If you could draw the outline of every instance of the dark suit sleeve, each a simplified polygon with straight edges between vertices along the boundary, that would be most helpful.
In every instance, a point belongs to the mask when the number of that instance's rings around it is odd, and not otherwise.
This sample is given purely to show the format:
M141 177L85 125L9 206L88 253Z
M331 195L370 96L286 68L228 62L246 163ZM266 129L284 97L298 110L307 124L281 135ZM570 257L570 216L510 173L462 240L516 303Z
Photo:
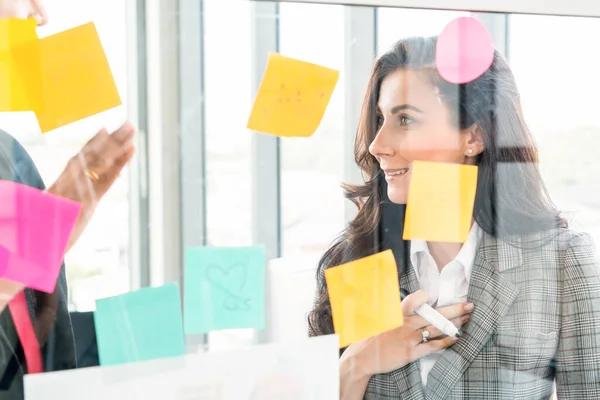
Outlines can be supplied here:
M65 269L63 263L54 293L47 294L27 289L26 294L30 311L35 317L36 331L40 333L40 338L46 371L75 368L75 358L74 343L69 315ZM6 132L0 131L0 179L13 181L40 189L45 189L44 183L33 161L21 144ZM5 389L6 382L10 382L11 390L15 379L21 380L22 371L19 365L15 362L14 355L22 351L15 336L16 334L7 308L0 317L0 323L7 337L0 339L0 384L0 390ZM20 381L17 386L22 386Z

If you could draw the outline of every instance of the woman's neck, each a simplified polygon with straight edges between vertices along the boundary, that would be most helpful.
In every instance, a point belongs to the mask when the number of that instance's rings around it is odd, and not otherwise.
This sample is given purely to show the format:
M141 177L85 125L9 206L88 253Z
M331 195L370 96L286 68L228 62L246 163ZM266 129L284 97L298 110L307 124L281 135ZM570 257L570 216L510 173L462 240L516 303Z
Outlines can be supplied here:
M441 272L443 268L456 258L462 247L462 243L434 242L427 242L428 247L431 255L437 266L439 271Z
M429 251L437 266L439 271L441 272L443 268L456 258L460 251L464 243L444 242L427 242L428 247ZM471 230L475 221L472 219L471 226Z

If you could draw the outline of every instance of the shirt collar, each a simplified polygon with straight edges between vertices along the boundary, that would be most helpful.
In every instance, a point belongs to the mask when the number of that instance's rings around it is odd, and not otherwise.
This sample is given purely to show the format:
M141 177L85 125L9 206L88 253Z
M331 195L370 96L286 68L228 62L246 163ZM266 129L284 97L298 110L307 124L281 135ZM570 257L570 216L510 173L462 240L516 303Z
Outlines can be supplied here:
M464 269L466 279L470 282L470 277L481 235L481 228L474 222L468 236L466 241L461 248L454 260L461 264ZM420 280L419 266L422 258L425 254L430 255L429 249L426 241L418 239L413 239L410 243L410 260L418 278Z

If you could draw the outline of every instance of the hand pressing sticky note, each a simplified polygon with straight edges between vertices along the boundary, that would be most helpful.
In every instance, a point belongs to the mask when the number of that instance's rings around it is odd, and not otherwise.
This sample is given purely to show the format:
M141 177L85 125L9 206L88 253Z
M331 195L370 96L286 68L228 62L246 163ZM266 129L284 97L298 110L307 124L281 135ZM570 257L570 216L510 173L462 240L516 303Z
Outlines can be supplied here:
M309 137L316 131L322 119L339 77L339 71L314 64L282 56L276 53L270 53L265 73L256 97L254 105L247 125L249 129L278 136L291 137Z
M265 322L265 250L263 246L251 247L228 248L208 247L187 248L185 256L184 294L184 310L185 330L186 334L205 333L214 330L241 328L263 329Z
M325 275L331 306L335 333L340 335L340 348L345 347L352 343L398 327L403 324L403 315L401 307L397 268L391 249L383 252L345 264L325 270Z
M0 112L8 112L31 111L40 106L40 72L31 66L40 65L39 42L36 31L37 22L33 19L23 19L12 18L8 19L0 19L0 88ZM15 53L21 54L19 48L26 48L27 59L23 60L29 67L24 69L20 67ZM35 75L26 75L26 70L32 71Z
M53 292L61 267L67 244L81 208L80 204L57 196L52 195L31 187L8 181L0 181L0 277L13 281L21 283L27 287L49 293Z
M34 109L42 132L47 132L120 105L121 101L103 48L93 23L89 23L39 40L39 63L30 62L31 54L37 54L33 46L22 46L13 52L25 76L39 77L39 93L41 105Z
M464 243L468 236L471 227L476 190L478 170L477 166L459 164L439 163L417 161L412 164L411 176L403 236L404 240L417 239L429 241Z
M97 300L94 316L100 362L103 366L185 355L185 342L183 329L179 286L175 283L171 283L155 288L147 288L117 296Z

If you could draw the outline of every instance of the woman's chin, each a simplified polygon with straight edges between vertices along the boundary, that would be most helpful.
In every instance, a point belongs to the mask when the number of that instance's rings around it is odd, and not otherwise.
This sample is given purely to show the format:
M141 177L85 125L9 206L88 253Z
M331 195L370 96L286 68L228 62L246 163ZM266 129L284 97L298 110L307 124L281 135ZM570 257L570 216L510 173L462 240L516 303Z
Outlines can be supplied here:
M408 195L405 191L401 191L395 190L391 189L393 190L388 190L388 197L391 202L397 204L406 204L407 202Z

